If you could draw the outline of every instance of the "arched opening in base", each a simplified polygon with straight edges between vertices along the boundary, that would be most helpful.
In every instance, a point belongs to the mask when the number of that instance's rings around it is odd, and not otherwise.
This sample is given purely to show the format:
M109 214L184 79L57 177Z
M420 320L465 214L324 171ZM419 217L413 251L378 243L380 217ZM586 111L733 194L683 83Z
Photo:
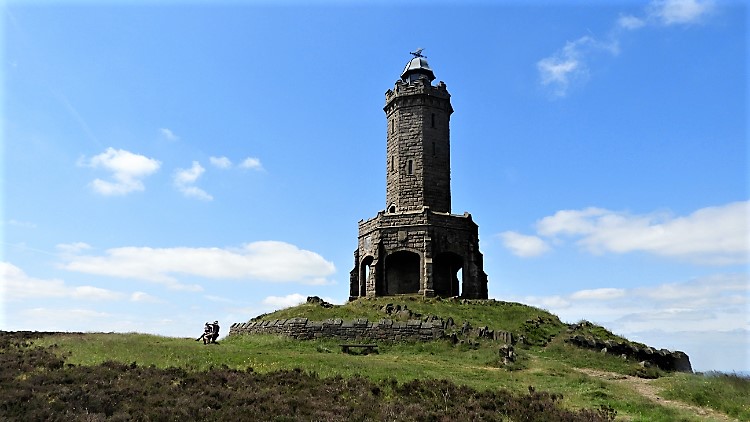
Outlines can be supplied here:
M367 256L362 260L360 265L359 284L359 296L362 297L366 296L367 288L368 281L372 275L372 265L374 258L371 256Z
M407 251L398 251L387 256L385 260L385 276L382 291L378 294L388 295L418 293L420 289L421 275L420 257L418 253Z
M445 252L437 255L433 260L433 286L436 296L447 297L460 296L460 285L463 275L463 258L457 254L449 252Z

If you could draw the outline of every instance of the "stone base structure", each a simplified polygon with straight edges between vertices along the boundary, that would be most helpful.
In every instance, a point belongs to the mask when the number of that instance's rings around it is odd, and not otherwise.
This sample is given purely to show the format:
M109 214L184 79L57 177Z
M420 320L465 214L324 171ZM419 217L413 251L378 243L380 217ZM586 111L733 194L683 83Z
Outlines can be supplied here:
M436 212L425 207L420 211L409 211L391 214L381 210L375 218L359 222L358 248L355 252L355 265L350 274L350 300L365 296L381 296L401 294L419 294L428 297L437 296L446 297L459 296L472 299L487 299L487 276L483 270L483 256L479 250L478 227L473 221L469 213L458 215Z

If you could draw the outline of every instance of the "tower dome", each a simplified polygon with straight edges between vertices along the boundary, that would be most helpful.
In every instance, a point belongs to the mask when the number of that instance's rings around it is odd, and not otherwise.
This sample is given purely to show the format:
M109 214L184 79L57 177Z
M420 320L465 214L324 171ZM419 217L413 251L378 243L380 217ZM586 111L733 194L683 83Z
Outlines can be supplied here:
M418 79L423 75L427 77L432 82L435 78L434 74L427 61L425 56L421 55L421 49L418 49L417 52L413 53L414 57L407 63L401 76L401 80L405 82L410 83Z

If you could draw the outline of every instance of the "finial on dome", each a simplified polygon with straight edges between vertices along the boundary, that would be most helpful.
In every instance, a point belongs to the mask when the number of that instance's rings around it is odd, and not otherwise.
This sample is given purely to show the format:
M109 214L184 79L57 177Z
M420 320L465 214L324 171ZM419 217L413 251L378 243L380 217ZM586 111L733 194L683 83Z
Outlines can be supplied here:
M434 73L427 62L426 57L422 54L423 48L419 48L415 51L410 53L413 57L407 64L401 76L401 80L407 83L411 83L421 78L427 78L431 83L435 78Z

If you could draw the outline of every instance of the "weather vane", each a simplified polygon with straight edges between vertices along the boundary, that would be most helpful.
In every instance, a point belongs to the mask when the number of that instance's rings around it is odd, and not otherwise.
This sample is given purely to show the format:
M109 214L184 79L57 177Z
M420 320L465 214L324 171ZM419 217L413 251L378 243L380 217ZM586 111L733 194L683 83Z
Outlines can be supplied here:
M419 48L415 50L417 51L411 52L410 52L415 58L418 57L422 57L426 58L426 56L422 55L423 48Z

